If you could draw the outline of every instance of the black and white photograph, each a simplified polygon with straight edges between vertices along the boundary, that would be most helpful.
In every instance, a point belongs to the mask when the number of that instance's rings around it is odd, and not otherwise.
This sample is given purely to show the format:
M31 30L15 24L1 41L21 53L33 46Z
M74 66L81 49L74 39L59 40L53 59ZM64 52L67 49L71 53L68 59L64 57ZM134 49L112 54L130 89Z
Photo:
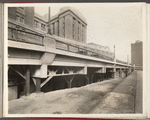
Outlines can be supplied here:
M4 20L4 43L5 47L4 64L5 69L4 78L4 116L11 117L62 117L98 117L102 116L105 118L115 115L116 118L121 115L126 117L143 116L147 110L144 103L144 92L147 88L146 84L148 84L144 67L147 62L144 62L146 54L143 53L148 49L142 49L148 44L145 33L146 19L145 15L146 7L145 3L61 3L57 3L17 4L5 4L4 9L5 13Z

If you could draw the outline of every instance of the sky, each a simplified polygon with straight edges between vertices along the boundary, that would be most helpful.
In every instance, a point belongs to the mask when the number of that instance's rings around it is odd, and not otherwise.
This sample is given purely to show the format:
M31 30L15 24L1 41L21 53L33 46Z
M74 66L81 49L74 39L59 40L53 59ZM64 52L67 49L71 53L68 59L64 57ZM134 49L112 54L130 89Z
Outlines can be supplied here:
M88 3L70 3L72 4L66 3L51 3L49 4L45 4L38 6L35 7L35 12L41 15L45 15L48 11L48 7L50 6L51 10L51 16L57 14L62 7L73 7L81 12L85 18L87 22L87 43L88 43L92 42L100 45L107 46L109 47L111 51L114 51L114 46L115 44L116 58L120 60L127 61L127 55L129 55L129 61L131 61L131 43L135 43L136 40L141 40L142 42L142 24L143 26L142 19L142 6L138 4L116 4Z

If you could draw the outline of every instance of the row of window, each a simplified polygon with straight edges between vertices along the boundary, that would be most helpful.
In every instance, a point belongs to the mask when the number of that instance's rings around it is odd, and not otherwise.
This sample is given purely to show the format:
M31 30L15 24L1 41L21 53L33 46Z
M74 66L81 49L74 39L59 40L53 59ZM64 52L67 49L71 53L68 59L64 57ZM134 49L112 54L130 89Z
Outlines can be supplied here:
M59 20L56 22L52 23L52 34L59 36ZM65 37L65 17L63 17L63 24L62 25L63 29L62 34L63 32L63 37Z
M18 15L16 15L16 21L23 23L24 23L24 17L22 17Z
M81 37L82 43L84 40L84 25L82 25L82 32L80 28L81 23L78 21L78 25L76 25L76 20L77 19L73 18L72 31L72 37L75 41L75 32L76 34L75 30L75 26L79 27L77 28L78 30L78 42L80 39L80 33L82 36Z
M34 20L34 26L37 28L41 27L42 30L45 30L46 29L46 25L37 21L38 20Z
M16 11L17 13L16 17L16 21L23 23L24 23L25 17L25 12L24 7L17 7Z
M55 35L59 36L59 20L55 23L52 23L52 31L53 29L52 33ZM57 28L55 31L55 24L58 26L56 26ZM57 30L57 31L56 32L56 30Z

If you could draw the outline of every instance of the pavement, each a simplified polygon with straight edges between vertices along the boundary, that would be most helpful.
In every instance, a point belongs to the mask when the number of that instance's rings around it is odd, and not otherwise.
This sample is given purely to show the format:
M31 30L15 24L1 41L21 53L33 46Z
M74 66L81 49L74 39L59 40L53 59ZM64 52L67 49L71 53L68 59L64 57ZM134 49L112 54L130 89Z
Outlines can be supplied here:
M109 114L116 113L114 114L135 113L142 113L142 71L136 71L132 73L122 81L113 91L107 94L99 104L91 113L92 114L99 114L97 113Z
M19 99L9 101L9 108L8 113L11 114L103 114L108 113L113 114L113 113L117 114L124 113L135 113L135 109L136 103L140 104L141 101L137 100L141 98L141 94L137 94L137 90L141 91L140 87L142 82L141 77L142 73L140 71L138 79L137 78L137 73L136 71L124 79L120 78L113 79L95 83L84 86L83 87L60 90L58 90L53 92L43 93L34 93L29 96L24 96ZM137 95L138 95L138 99L135 100L136 96ZM138 88L136 88L137 84L138 80Z
M142 105L143 101L142 103L143 99L142 101L143 96L142 98L143 94L143 89L142 91L143 87L143 81L142 83L143 79L142 80L143 76L142 71L137 71L137 85L136 92L135 105L135 113L142 113L143 111L143 106L142 108L143 103Z

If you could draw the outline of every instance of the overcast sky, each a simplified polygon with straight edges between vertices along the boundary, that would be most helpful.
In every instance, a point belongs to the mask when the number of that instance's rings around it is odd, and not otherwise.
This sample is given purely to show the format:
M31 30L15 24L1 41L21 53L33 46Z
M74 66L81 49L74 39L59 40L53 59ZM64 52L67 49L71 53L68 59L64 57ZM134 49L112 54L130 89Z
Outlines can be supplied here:
M136 5L132 4L109 4L93 3L87 4L83 3L69 4L64 3L60 4L56 3L53 3L49 4L44 4L44 6L41 5L37 7L35 7L35 12L41 15L48 13L48 6L52 7L51 8L51 14L52 16L58 13L61 7L73 7L80 11L83 15L85 18L87 22L87 43L91 42L105 46L109 46L112 52L113 50L114 52L114 44L116 47L116 58L125 61L127 61L127 55L129 55L129 59L131 60L131 43L133 43L137 40L141 40L142 42L142 6L141 6L137 4Z

